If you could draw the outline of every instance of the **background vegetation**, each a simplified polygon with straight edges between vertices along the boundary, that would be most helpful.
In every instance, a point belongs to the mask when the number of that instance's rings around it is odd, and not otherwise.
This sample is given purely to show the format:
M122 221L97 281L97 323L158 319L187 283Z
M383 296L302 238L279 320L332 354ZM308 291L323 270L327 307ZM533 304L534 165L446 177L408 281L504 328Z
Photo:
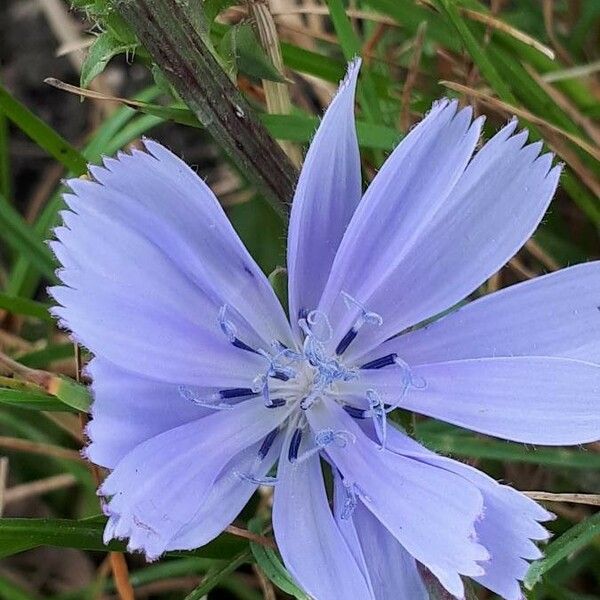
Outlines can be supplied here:
M240 235L267 274L284 263L285 196L305 148L349 58L359 53L364 59L357 110L364 179L368 182L391 150L436 97L455 95L487 115L486 138L515 113L537 138L542 137L566 166L559 193L534 239L477 293L482 294L563 266L599 258L600 192L600 2L596 0L326 0L283 0L235 2L224 0L171 0L190 23L202 44L247 100L249 110L281 144L282 152L266 136L262 142L267 151L257 169L248 166L210 119L200 124L202 96L187 93L169 74L127 0L73 0L4 0L0 6L0 525L0 597L6 600L128 598L203 598L305 598L282 567L263 519L269 498L258 497L229 531L196 553L173 554L149 566L138 556L124 556L118 543L104 549L100 538L104 522L94 491L100 474L79 457L89 398L79 371L86 358L51 321L45 287L55 280L56 263L44 243L58 219L62 176L85 174L86 164L137 144L143 134L157 138L194 165L219 196ZM542 600L590 600L600 598L600 506L600 443L580 448L534 448L487 438L423 418L416 423L416 436L430 447L476 465L483 470L539 497L558 515L545 559L533 564L526 581L528 598ZM180 35L181 27L166 13L159 24L167 35ZM209 94L212 82L205 79L194 83ZM190 48L178 45L182 60L191 59ZM490 598L484 590L472 589L472 598ZM268 179L269 168L282 171L274 182ZM170 0L138 3L168 6ZM432 589L432 599L444 596Z

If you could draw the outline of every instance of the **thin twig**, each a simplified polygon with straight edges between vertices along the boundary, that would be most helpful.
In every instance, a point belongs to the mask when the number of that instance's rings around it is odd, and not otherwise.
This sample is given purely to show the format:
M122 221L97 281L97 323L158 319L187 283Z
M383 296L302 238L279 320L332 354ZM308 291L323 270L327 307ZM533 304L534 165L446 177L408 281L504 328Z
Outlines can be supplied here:
M455 82L445 80L441 80L440 84L451 89L462 93L474 95L484 102L505 113L518 116L557 134L566 138L584 150L591 156L600 162L600 150L579 137L552 124L527 110L507 103L484 92Z
M34 481L16 485L6 490L5 497L5 504L13 503L21 500L35 496L39 496L49 492L70 487L76 484L78 480L71 474L65 473L52 476Z
M247 539L263 546L272 548L276 548L276 545L273 539L252 532L242 528L236 526L230 525L224 530L235 536Z
M551 502L561 502L577 504L582 504L592 506L600 506L600 494L567 493L552 493L541 491L524 491L523 494L535 500Z
M538 260L550 271L556 271L560 269L561 265L540 246L539 243L532 238L526 242L525 247L528 252Z
M7 486L8 478L9 462L7 457L0 457L0 516L2 516L5 506L8 501L7 494Z
M282 216L287 215L297 180L298 172L284 152L257 117L249 104L221 66L211 48L210 36L198 21L199 11L190 3L177 0L114 0L112 4L130 25L157 65L182 99L213 136L218 144L230 155L240 169Z
M0 447L12 450L38 454L58 458L83 462L83 459L77 451L46 443L30 441L25 439L6 436L0 436Z

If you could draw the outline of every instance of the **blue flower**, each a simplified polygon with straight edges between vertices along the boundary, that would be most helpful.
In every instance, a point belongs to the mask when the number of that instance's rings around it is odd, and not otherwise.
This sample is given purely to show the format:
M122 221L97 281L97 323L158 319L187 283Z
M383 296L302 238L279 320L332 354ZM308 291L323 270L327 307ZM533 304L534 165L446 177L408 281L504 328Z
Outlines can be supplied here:
M52 289L59 319L95 356L89 367L95 396L87 453L92 461L112 470L98 492L108 499L105 539L122 538L154 560L167 550L198 548L218 535L239 513L260 484L274 484L273 525L282 560L308 593L318 600L417 600L427 598L422 575L433 576L455 597L463 597L462 575L472 577L507 600L521 599L519 581L540 553L533 541L548 538L540 523L552 516L528 498L472 468L428 451L394 426L387 416L397 406L493 436L533 444L579 444L600 438L600 340L600 263L583 264L517 285L472 302L419 329L414 326L453 307L479 287L517 252L541 221L556 188L561 170L511 122L474 154L483 121L444 99L403 139L363 195L353 111L359 64L355 61L325 115L308 152L294 199L288 236L289 320L264 276L241 243L210 189L181 161L156 142L90 169L92 180L72 180L53 248L62 265L60 286ZM325 489L323 470L332 472L333 498Z

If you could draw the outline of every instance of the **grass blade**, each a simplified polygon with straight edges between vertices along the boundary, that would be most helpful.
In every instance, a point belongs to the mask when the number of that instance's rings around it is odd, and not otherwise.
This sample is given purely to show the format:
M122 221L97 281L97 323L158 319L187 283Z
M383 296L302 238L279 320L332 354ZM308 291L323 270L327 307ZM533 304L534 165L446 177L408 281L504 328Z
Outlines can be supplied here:
M79 176L86 172L87 166L85 159L77 150L50 126L45 123L25 106L15 98L0 84L0 107L9 119L36 143L70 171Z

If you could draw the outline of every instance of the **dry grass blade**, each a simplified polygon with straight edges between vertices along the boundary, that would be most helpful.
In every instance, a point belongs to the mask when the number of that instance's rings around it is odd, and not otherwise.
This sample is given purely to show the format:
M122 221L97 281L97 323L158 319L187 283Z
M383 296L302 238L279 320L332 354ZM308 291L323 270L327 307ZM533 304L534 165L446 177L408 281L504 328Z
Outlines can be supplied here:
M525 109L513 106L486 93L455 82L445 80L441 80L440 84L448 88L458 92L473 95L483 102L504 113L517 116L557 134L567 139L584 150L591 156L600 162L600 149L592 145L578 137L550 123Z
M65 448L55 445L32 441L20 438L5 436L0 436L0 447L10 450L19 451L43 455L63 459L72 460L80 462L85 462L78 451Z
M35 496L43 495L43 494L75 485L77 481L73 475L65 473L26 483L14 486L6 490L5 495L5 504L18 501Z
M550 72L543 75L542 78L547 82L554 82L572 79L582 78L590 76L600 71L600 60L597 60L585 65L581 65L565 69Z
M563 493L552 493L540 491L524 491L523 494L535 500L551 502L560 502L578 504L582 504L592 506L600 506L600 494Z
M270 538L257 534L245 529L230 525L224 530L235 536L244 538L254 542L263 546L275 549L276 545L274 541Z
M555 60L555 52L550 48L540 42L531 36L513 27L504 21L495 17L472 9L462 8L461 12L470 19L484 24L492 28L507 34L519 41L534 48L549 58Z
M257 33L264 50L279 73L283 75L284 67L276 26L268 4L258 0L247 0L250 12L254 20ZM287 84L267 80L263 80L262 83L266 98L267 111L272 114L290 114L292 107L289 90ZM290 141L279 141L280 145L297 168L302 164L302 156L298 147Z

